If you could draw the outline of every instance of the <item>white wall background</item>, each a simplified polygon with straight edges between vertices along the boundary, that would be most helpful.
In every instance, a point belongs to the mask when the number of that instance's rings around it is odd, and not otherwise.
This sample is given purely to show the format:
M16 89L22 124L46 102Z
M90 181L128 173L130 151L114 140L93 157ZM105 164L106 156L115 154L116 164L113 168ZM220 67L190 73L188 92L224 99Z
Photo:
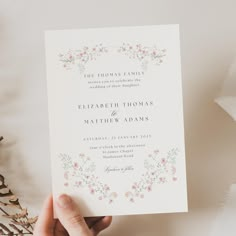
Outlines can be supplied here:
M22 199L27 206L31 204L33 212L37 212L44 198L50 190L50 164L48 148L46 84L45 73L44 42L44 29L59 29L116 26L179 23L181 31L181 53L182 59L184 108L186 143L189 213L114 217L113 225L102 235L169 236L188 236L209 235L214 221L231 184L236 181L236 123L212 101L218 94L228 68L236 53L236 4L235 0L171 0L98 0L63 0L42 0L38 1L28 0L0 0L0 134L5 136L6 143L0 150L0 172L6 175L9 184Z

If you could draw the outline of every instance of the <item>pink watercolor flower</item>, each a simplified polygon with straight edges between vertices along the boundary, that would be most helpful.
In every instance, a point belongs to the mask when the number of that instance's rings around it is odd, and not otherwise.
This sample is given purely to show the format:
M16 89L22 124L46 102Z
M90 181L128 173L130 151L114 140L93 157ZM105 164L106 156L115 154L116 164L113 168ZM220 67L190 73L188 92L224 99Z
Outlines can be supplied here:
M64 182L64 186L67 187L70 185L66 182L65 184Z
M107 186L105 186L105 190L108 191L111 189Z
M161 183L165 183L166 182L166 178L164 177L160 177L159 179Z
M65 172L64 174L64 178L67 180L68 180L68 176L69 178L68 173L69 172Z
M173 177L173 181L177 181L177 177Z
M74 167L76 170L79 166L77 162L74 163Z
M130 202L134 202L134 199L132 198L130 198Z
M103 199L100 195L98 199L101 200Z
M82 184L82 182L80 181L76 181L75 183L76 187L80 187Z
M149 193L152 189L151 186L148 186L147 189Z
M126 192L125 195L127 197L134 195L130 192Z
M90 193L93 194L95 193L94 189L90 189Z
M162 157L161 162L164 166L167 162L168 161L164 158L163 159Z

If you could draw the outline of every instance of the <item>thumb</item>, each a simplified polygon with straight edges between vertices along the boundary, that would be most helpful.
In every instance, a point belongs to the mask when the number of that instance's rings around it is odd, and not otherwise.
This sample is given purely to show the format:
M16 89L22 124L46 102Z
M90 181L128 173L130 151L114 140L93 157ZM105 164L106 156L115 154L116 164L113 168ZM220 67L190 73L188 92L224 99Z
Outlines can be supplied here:
M83 217L80 212L78 207L72 199L72 198L65 194L61 194L56 201L55 208L56 206L56 212L58 216L59 220L64 227L66 229L70 236L91 236L90 230L89 229Z

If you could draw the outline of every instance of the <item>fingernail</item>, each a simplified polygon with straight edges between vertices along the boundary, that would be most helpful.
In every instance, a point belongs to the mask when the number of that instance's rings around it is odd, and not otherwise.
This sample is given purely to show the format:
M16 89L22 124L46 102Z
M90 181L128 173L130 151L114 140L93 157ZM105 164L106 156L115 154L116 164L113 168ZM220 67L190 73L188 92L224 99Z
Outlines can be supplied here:
M59 204L59 207L63 208L67 208L71 206L72 201L71 197L67 196L69 195L63 194L59 196L57 200L58 206Z

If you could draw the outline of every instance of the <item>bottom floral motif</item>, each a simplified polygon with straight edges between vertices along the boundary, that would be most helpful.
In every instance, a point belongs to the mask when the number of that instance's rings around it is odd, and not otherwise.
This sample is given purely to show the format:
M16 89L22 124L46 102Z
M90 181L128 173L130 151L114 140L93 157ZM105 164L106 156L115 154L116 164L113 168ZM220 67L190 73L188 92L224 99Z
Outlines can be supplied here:
M60 153L59 157L62 162L64 173L64 186L67 187L71 186L77 188L87 188L90 194L96 196L98 200L106 200L110 203L113 203L118 196L117 192L111 190L111 188L106 184L100 181L98 176L94 175L95 169L95 165L90 158L81 153L81 154L72 158L70 155ZM155 150L152 154L149 154L147 158L144 162L144 167L146 170L141 176L140 180L133 183L130 189L126 191L124 195L128 201L133 202L138 198L142 200L145 196L145 193L152 191L155 185L160 184L164 184L169 182L173 182L177 181L176 170L176 159L179 152L178 148L173 148L165 155L159 153L159 150Z
M143 199L145 195L146 192L151 192L156 184L164 184L171 181L177 181L176 170L176 158L179 152L178 148L173 148L168 152L166 156L163 156L163 155L159 153L159 150L155 150L152 154L149 154L147 159L144 162L144 166L146 170L145 173L142 174L141 178L138 182L134 182L132 185L130 190L129 190L125 193L125 197L131 202L135 202L135 198Z
M64 154L59 154L59 156L63 164L64 174L64 181L65 179L64 186L68 188L71 184L73 187L80 188L87 188L91 195L97 196L98 201L99 200L108 200L109 203L113 203L115 199L116 199L118 195L116 192L112 192L110 188L107 184L102 183L97 176L93 174L95 171L95 163L91 162L90 158L85 156L84 154L80 154L77 156L72 158L70 155Z

